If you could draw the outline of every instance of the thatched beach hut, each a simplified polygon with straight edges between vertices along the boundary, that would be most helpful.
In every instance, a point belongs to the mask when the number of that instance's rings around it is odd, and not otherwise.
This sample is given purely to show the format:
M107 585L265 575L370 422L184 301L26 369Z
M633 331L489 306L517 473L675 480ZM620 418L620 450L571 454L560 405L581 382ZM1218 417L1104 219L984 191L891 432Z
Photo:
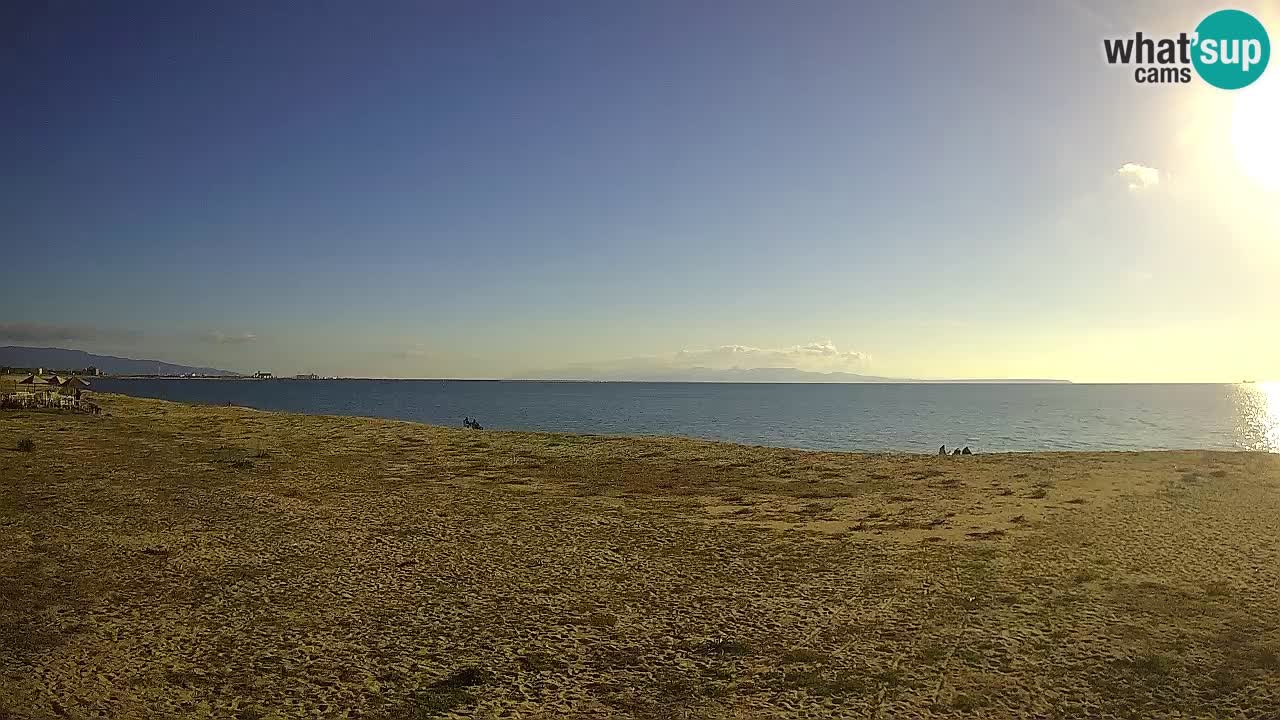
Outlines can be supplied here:
M78 399L82 393L90 390L90 383L77 376L73 376L61 382L61 389L63 393L73 395Z
M72 376L61 383L61 387L73 390L79 390L86 391L90 389L90 383L77 376Z
M30 402L33 398L48 397L48 393L59 391L59 386L55 384L50 384L49 380L33 373L13 384L13 395L11 399L23 404Z

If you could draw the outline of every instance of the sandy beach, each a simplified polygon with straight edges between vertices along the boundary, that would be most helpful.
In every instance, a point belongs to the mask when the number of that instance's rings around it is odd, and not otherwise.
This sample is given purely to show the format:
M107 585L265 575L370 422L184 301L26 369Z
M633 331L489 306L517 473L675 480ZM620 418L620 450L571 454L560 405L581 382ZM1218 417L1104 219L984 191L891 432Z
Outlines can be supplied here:
M381 420L294 415L102 395L103 416L5 411L0 421L0 718L334 717L393 718L466 717L576 718L1280 717L1280 455L1205 452L1016 454L955 457L818 453L687 440L472 431Z

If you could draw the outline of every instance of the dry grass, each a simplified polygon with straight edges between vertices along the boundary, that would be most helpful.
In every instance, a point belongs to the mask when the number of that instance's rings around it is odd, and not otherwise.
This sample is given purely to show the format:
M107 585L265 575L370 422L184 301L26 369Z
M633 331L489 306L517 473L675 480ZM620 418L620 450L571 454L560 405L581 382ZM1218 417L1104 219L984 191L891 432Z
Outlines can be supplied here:
M682 440L462 431L380 420L300 416L106 396L104 417L16 411L0 420L0 717L331 717L414 718L516 714L531 717L990 717L1265 716L1280 704L1280 558L1280 458L1255 454L1161 453L982 455L969 458L813 453ZM36 438L33 453L15 449L23 437Z

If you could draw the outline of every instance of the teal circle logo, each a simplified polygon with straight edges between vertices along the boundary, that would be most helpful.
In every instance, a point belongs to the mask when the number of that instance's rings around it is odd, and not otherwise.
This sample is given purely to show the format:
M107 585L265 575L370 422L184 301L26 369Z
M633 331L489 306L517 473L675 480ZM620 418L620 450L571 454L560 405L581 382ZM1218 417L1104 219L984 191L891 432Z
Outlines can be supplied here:
M1242 88L1252 83L1260 77L1268 64L1270 52L1269 38L1263 25L1249 13L1233 9L1214 12L1203 19L1196 28L1195 48L1192 60L1197 73L1208 83L1218 88L1231 90Z

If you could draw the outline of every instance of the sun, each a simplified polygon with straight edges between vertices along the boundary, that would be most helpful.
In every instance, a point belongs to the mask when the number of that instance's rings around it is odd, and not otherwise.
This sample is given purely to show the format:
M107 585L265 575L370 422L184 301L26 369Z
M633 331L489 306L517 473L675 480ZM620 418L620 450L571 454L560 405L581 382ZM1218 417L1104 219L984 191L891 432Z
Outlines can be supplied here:
M1252 85L1237 91L1232 118L1232 138L1238 164L1245 175L1269 191L1280 192L1280 81L1276 68L1270 74L1266 74Z

